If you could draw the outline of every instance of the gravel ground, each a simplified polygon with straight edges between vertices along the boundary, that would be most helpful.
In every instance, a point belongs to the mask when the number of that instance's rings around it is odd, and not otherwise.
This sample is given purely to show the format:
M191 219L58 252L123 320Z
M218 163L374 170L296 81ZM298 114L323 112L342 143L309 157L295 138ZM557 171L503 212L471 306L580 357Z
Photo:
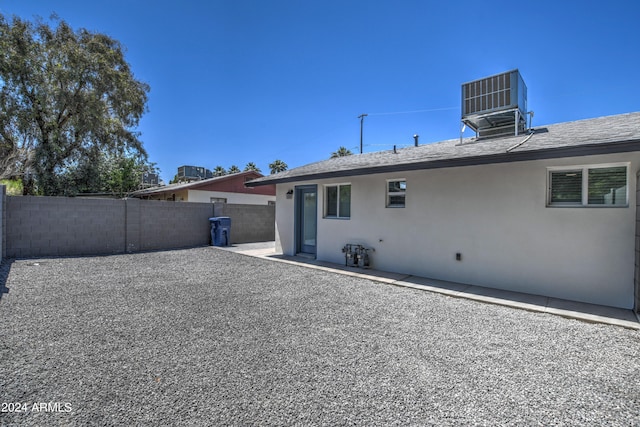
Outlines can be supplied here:
M102 257L25 260L11 262L0 302L0 392L1 425L505 425L640 425L640 332L612 326L600 325L428 293L208 248ZM24 404L15 412L14 402Z

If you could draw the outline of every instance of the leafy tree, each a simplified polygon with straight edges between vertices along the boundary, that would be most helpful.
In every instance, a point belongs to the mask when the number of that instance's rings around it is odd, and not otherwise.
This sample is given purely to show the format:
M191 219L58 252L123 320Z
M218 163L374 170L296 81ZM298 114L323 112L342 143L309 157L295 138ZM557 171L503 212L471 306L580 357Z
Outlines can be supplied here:
M227 173L224 167L220 166L216 166L214 170L213 171L213 175L214 177L223 176L227 174Z
M278 159L273 162L269 164L270 172L272 174L273 174L287 170L288 168L287 164L281 160Z
M0 13L0 159L0 176L21 176L24 194L58 195L64 193L65 173L85 164L91 159L105 153L112 157L125 156L146 159L146 154L138 134L134 130L146 109L148 85L135 79L129 65L125 60L122 44L106 35L82 29L75 31L65 22L56 18L58 25L54 29L39 19L34 24L14 16L10 22Z
M262 171L252 162L248 162L244 169L244 172L250 171L254 171L259 173Z
M339 149L331 154L331 158L334 158L348 156L353 154L350 150L342 146Z
M6 187L6 194L9 195L15 196L16 195L21 195L22 193L22 181L20 180L2 179L4 180L0 180L0 185L5 185Z
M123 197L142 187L143 172L148 172L155 173L155 170L147 170L154 167L147 165L142 161L133 157L119 157L111 160L107 176L107 191L117 197Z
M57 179L61 188L60 195L72 196L81 193L94 193L107 192L107 185L108 173L110 168L109 161L106 154L94 147L88 154L78 161L72 166L67 167L64 171L59 171L57 175Z
M228 174L233 174L241 172L241 171L238 166L234 165L232 165L228 170Z
M155 164L149 163L142 158L131 155L114 155L104 153L93 153L81 161L73 168L68 168L64 173L60 174L59 179L64 189L62 194L71 196L86 193L107 193L117 197L123 197L142 187L143 174L148 173L158 174L159 172Z

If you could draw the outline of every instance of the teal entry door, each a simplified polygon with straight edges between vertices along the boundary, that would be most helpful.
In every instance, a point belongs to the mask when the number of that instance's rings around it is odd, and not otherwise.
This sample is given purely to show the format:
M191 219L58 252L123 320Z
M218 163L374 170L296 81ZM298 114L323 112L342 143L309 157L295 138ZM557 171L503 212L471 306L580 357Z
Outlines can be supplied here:
M295 196L296 212L295 214L296 218L295 223L296 233L296 253L312 254L316 255L317 219L317 186L302 186L296 187Z

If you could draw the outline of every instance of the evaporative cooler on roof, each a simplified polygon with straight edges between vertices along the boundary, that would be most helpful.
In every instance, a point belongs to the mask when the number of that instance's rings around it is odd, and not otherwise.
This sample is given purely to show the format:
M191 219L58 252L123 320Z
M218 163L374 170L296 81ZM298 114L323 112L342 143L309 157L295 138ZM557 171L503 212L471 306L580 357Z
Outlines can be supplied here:
M518 69L462 84L462 122L474 130L478 137L488 136L517 135L524 132L526 128L527 100L527 89Z
M185 166L187 165L178 167L178 177L182 179L189 180L200 180L214 177L212 171L206 168L197 166Z

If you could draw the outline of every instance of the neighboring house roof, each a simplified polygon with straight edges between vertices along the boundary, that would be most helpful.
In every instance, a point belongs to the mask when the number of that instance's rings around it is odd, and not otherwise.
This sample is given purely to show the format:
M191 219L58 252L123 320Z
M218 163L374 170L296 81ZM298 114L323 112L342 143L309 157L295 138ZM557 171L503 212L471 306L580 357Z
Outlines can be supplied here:
M178 191L181 190L191 190L214 191L240 193L270 195L275 195L275 187L271 188L259 189L246 188L245 181L263 177L263 174L253 171L247 171L234 174L227 175L185 183L171 184L167 186L158 187L135 191L130 195L133 197L141 197Z
M363 175L367 174L474 165L598 154L635 151L640 151L640 112L625 114L536 127L531 132L516 136L476 138L455 139L413 147L398 149L396 153L392 150L339 157L310 164L250 181L246 186L258 186L315 179Z

